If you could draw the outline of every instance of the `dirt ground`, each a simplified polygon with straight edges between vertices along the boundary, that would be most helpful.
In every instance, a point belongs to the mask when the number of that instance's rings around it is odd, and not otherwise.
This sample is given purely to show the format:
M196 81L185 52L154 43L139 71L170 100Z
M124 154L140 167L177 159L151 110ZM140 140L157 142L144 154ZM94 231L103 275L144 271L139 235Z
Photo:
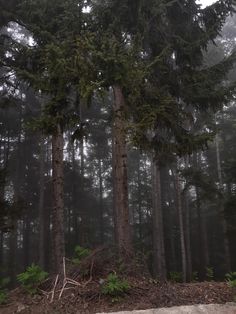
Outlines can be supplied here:
M206 304L214 303L219 304L235 301L236 295L236 289L232 289L224 282L210 282L181 284L171 283L159 284L149 279L131 279L131 288L128 294L118 300L112 300L112 298L101 294L101 288L99 282L92 281L84 287L78 287L66 290L59 301L59 295L55 294L53 301L50 304L50 299L45 296L41 296L29 297L19 288L10 293L8 305L0 307L0 314L26 313L37 314L71 314L87 313L112 312L126 310L140 310L153 308L168 307L183 305Z

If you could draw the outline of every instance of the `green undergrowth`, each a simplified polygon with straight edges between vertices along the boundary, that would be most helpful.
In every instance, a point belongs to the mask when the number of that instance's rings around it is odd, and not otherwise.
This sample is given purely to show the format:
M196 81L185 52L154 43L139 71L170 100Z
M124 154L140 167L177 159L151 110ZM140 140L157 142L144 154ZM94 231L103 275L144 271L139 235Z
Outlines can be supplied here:
M30 295L34 295L38 293L39 292L38 287L48 276L48 273L42 270L40 266L36 265L33 263L31 266L27 267L27 269L22 273L17 275L17 279L23 287Z
M3 305L7 303L7 288L6 288L10 281L10 279L8 278L1 278L0 281L0 305Z
M107 277L105 281L102 286L102 294L110 296L112 298L112 302L116 302L117 301L127 293L130 289L131 288L129 283L127 280L123 279L120 277L115 273L110 273Z

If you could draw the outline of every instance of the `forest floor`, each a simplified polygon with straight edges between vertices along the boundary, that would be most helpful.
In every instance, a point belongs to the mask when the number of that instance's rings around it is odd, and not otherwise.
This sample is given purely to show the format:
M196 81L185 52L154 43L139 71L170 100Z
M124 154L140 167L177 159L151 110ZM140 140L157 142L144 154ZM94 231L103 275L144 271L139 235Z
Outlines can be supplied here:
M59 294L55 294L52 301L44 295L31 297L20 288L10 292L8 305L0 307L0 314L26 313L39 314L60 314L64 313L83 314L91 313L112 312L127 310L140 310L153 308L168 307L183 305L206 304L216 303L219 304L235 301L236 293L236 289L231 288L224 282L180 283L170 283L160 284L148 279L141 279L129 278L131 288L128 293L121 298L114 300L110 297L101 294L101 288L99 282L93 281L89 282L85 287L78 286L72 290L65 290L59 301Z

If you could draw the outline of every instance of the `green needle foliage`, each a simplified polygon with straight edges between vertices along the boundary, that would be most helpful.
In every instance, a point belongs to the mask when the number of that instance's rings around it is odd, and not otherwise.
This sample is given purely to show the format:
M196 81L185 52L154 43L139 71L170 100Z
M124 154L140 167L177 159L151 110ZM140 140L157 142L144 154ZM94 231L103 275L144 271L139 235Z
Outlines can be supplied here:
M75 256L72 261L76 264L80 264L81 260L87 257L91 252L88 248L84 248L78 245L75 247L74 254Z
M8 284L10 280L9 278L1 278L0 281L0 305L2 305L6 303L7 301L7 291L6 287Z
M230 287L236 287L236 272L229 272L231 273L227 273L225 277L226 277L227 282Z
M119 278L117 274L113 273L112 273L110 274L109 274L102 288L102 293L113 297L118 297L123 295L129 291L130 290L130 286L128 282L125 280Z
M170 280L175 283L179 283L182 282L182 277L183 277L181 272L173 271L172 270L169 274Z
M26 271L18 275L17 276L18 281L21 283L23 287L29 294L33 295L38 293L38 286L47 278L48 274L42 270L40 266L33 264L27 268Z

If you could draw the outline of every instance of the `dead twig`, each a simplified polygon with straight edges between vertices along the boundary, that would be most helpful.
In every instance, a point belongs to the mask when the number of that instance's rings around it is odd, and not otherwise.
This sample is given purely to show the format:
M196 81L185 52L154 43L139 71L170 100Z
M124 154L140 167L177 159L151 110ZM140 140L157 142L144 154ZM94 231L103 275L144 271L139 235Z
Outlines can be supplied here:
M50 302L51 304L53 302L55 293L55 291L58 281L59 275L59 273L56 277L54 285L52 291L49 293L53 293L52 294Z
M67 277L66 272L66 259L67 258L63 257L63 272L64 276L63 281L63 285L61 290L59 290L60 292L58 299L60 300L62 296L64 291L67 290L66 285L69 284L76 286L79 286L80 284L80 283L72 279ZM68 288L70 289L74 288L72 287Z
M94 257L91 263L90 270L90 279L89 277L88 281L87 281L83 284L83 288L84 287L89 283L92 281L92 273L94 265Z

